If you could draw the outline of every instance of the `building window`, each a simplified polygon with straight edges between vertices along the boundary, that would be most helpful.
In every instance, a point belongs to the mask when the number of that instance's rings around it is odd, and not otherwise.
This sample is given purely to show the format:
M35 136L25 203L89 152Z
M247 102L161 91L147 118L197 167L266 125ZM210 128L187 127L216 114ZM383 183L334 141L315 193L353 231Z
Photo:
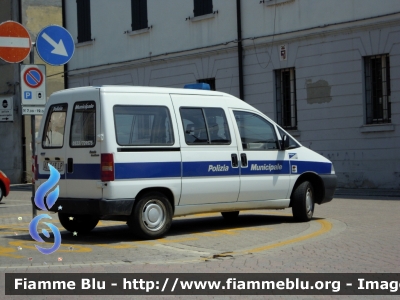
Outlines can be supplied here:
M147 0L131 0L132 21L132 31L148 28L147 11Z
M212 0L194 0L194 17L200 16L202 15L209 14L213 13L213 7Z
M390 69L389 54L384 55L372 56L364 58L365 68L365 78L366 100L366 120L367 124L384 123L391 123L391 102L390 95L391 97L390 78Z
M206 79L201 79L197 80L197 83L205 83L210 85L210 90L214 91L216 90L215 79L216 78L208 78Z
M93 40L91 38L91 27L90 6L90 0L77 0L77 11L78 39L78 43L79 43L85 42Z
M296 95L295 72L295 68L290 68L286 69L275 70L276 82L276 92L277 114L277 121L279 125L286 129L297 129L297 112Z

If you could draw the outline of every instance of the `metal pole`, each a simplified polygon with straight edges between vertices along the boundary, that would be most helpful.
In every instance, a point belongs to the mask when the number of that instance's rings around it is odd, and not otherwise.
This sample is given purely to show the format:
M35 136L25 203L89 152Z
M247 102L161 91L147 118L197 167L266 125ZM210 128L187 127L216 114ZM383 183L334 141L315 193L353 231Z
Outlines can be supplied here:
M32 160L34 160L35 154L35 148L36 143L35 138L35 115L31 115L31 140L32 156ZM32 218L33 218L37 216L37 212L36 207L34 202L35 192L35 187L34 180L32 180ZM32 42L32 49L30 53L30 64L34 64L34 56L35 44L36 43ZM33 171L32 175L32 179L34 178L35 174ZM34 161L32 161L32 164L34 164Z
M242 20L241 11L241 2L242 1L238 0L236 1L237 9L237 26L238 46L238 61L239 81L239 98L244 101L244 84L243 65L243 56L242 35L242 31L241 18Z

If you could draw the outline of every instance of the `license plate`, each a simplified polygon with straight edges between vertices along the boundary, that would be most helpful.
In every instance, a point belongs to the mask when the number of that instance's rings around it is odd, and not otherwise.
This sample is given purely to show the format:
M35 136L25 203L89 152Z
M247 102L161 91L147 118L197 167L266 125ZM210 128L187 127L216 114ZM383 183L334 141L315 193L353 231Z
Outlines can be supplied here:
M48 165L50 164L59 171L63 171L64 167L64 162L62 161L44 161L43 168L44 171L49 171L49 167Z

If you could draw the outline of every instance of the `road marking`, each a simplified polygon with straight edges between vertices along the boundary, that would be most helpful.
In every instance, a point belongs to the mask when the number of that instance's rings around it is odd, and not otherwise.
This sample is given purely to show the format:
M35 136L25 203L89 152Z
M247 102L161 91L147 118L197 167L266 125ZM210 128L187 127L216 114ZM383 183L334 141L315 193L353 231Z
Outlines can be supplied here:
M20 204L12 205L4 204L4 207L2 204L1 208L6 208L16 206L31 206L31 204Z
M297 243L303 241L317 237L328 232L332 229L332 223L326 220L316 220L315 222L319 223L322 227L318 230L309 234L308 234L294 238L288 239L275 243L269 245L261 246L255 248L232 252L231 255L242 255L252 253L256 253L265 251L284 246L291 244Z
M13 254L11 253L16 252L16 248L14 246L13 248L0 246L0 256L14 258L24 258L24 256L22 256Z
M57 251L58 252L71 252L70 247L73 247L73 252L76 253L83 253L92 252L93 250L92 248L79 245L75 244L72 244L62 243L60 247ZM38 243L35 241L11 241L10 240L9 245L16 247L20 246L24 249L29 249L37 251L36 247L34 245ZM0 256L2 256L1 253L0 251ZM13 249L11 248L6 248L9 249Z

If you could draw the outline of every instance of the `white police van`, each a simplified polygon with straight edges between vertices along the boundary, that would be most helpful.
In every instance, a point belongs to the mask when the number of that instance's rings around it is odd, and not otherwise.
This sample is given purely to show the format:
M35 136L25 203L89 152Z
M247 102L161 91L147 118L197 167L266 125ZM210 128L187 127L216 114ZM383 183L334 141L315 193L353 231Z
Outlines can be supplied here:
M304 147L280 127L255 108L228 94L197 89L183 89L118 86L101 86L70 89L54 93L48 101L36 143L36 188L49 178L49 163L61 173L59 198L50 210L58 212L59 219L64 228L70 231L85 232L92 230L100 220L123 220L141 238L158 238L165 234L171 225L173 217L206 212L220 212L225 219L234 220L241 210L292 208L294 218L299 221L309 221L312 217L315 203L321 204L332 200L337 181L332 163L324 157Z

